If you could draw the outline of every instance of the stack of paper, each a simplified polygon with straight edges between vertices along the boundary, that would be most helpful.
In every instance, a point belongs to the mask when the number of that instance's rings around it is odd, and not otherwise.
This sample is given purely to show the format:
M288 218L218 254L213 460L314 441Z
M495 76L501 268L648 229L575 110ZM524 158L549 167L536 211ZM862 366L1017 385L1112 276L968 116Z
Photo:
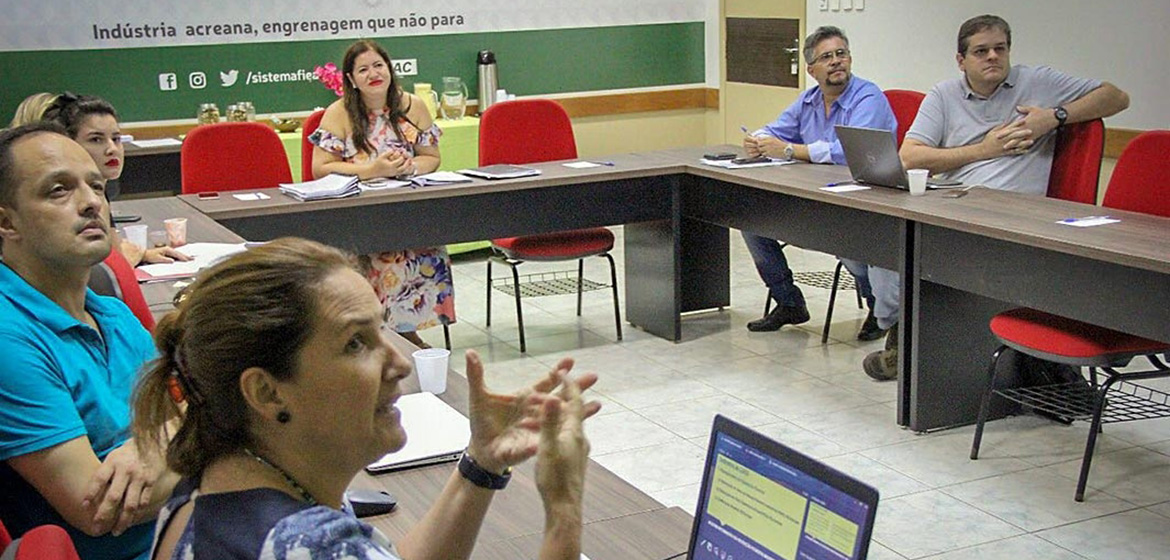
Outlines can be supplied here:
M215 243L191 243L180 247L176 250L194 259L190 261L176 261L171 263L143 265L135 268L136 277L140 283L153 282L192 277L200 270L209 266L233 254L246 250L246 245L242 243L235 244Z
M531 168L506 164L498 164L478 168L463 170L462 173L487 179L501 179L516 178L539 175L542 173L539 170Z
M713 160L702 158L699 163L706 165L730 169L741 169L759 167L780 166L795 163L795 160L774 160L745 164L737 163L733 160Z
M403 181L387 178L372 178L360 182L359 185L362 191L375 190L380 190L398 188L411 185L410 181Z
M358 178L354 176L335 174L331 174L313 181L289 184L281 184L278 190L297 199L303 201L342 198L358 195L361 191Z
M471 182L472 179L459 173L446 171L438 171L418 176L412 178L411 182L421 187L430 186L439 186L460 183Z

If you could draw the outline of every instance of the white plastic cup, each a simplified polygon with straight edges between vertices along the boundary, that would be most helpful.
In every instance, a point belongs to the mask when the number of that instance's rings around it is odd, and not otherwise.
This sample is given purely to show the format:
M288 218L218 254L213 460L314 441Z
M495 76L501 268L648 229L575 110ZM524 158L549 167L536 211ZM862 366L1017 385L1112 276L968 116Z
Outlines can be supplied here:
M136 245L141 248L149 248L148 241L148 233L149 229L147 225L128 225L123 227L123 234L125 238Z
M418 376L420 389L437 395L445 392L447 383L447 374L450 354L450 350L439 348L430 348L415 351L412 355Z
M914 196L921 196L925 194L926 188L927 178L929 174L929 170L925 169L911 169L907 171L910 194Z

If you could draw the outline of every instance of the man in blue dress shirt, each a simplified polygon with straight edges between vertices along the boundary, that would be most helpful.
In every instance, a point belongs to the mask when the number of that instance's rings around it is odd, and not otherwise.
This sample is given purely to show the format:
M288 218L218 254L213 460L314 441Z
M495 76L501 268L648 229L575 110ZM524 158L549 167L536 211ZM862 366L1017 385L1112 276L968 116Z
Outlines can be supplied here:
M0 264L0 379L0 518L15 537L38 525L53 524L66 527L82 559L131 559L146 556L152 539L152 520L178 478L163 466L161 458L140 457L129 435L130 397L139 369L155 355L150 335L119 299L94 295L86 286L91 266L103 260L111 248L103 177L85 150L53 125L39 124L0 131L0 237L4 259Z
M851 56L847 37L840 28L822 25L806 38L803 50L809 74L818 85L806 91L774 121L746 137L743 144L749 156L763 155L786 160L796 159L814 163L845 164L844 154L835 132L834 125L865 127L896 131L897 122L885 95L876 85L851 74ZM778 306L766 316L747 324L750 331L775 331L787 324L802 324L810 319L803 295L793 282L793 275L779 243L775 240L744 231L743 236L758 271ZM864 340L876 340L885 332L877 327L873 313L881 311L881 302L875 302L869 288L867 268L863 263L842 259L846 266L858 281L858 288L869 303L870 314L857 338Z

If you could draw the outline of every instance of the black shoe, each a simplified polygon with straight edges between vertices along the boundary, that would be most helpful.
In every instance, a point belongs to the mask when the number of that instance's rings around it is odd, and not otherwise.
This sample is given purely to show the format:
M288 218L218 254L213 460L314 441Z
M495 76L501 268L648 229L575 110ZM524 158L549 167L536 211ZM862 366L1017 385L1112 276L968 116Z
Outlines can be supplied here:
M767 332L779 330L783 325L797 325L809 321L810 317L807 307L803 306L798 307L792 306L778 306L764 317L754 321L749 322L747 325L748 330L754 332Z
M885 335L886 330L879 327L876 319L871 309L857 335L857 339L863 341L872 341L877 340Z

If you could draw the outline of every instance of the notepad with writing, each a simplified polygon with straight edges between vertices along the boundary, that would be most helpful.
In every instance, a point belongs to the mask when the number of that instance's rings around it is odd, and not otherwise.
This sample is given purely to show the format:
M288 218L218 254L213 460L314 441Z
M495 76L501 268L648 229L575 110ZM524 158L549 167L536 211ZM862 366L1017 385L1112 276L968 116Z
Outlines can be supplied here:
M464 415L431 393L421 392L400 397L395 405L400 412L401 423L407 435L407 443L402 449L388 454L365 468L371 473L388 472L444 462L457 460L470 441L469 421Z
M538 175L540 175L540 171L532 168L507 164L493 165L463 170L461 173L487 179L498 179L517 178Z

